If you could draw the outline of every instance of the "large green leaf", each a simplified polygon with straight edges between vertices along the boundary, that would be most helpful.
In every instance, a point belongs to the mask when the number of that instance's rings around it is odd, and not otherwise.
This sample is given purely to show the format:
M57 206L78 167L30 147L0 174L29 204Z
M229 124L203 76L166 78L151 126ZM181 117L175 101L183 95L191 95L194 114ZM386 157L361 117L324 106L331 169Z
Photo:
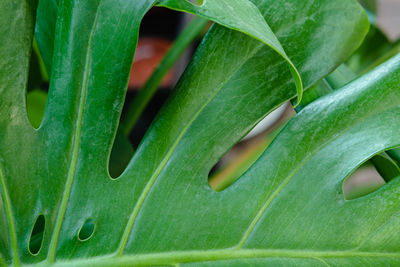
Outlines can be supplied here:
M400 193L400 179L393 180L375 193L349 201L344 199L342 188L343 180L368 158L386 149L400 144L400 136L395 130L400 126L400 55L373 72L341 89L309 105L287 125L270 147L243 177L231 187L218 194L208 188L200 169L196 178L190 178L199 156L191 154L186 157L174 157L151 189L138 219L137 231L131 244L135 249L127 256L72 261L67 263L75 265L97 264L101 266L117 266L133 264L144 265L173 265L179 263L190 263L194 266L240 266L244 264L256 266L397 266L400 262L399 228L400 224L398 200ZM176 172L175 164L182 163L184 159L186 168L179 168L182 181L171 183L170 172ZM384 121L392 122L389 127Z
M1 177L3 202L1 223L7 223L9 227L2 226L0 236L3 256L6 260L34 262L54 258L67 205L75 176L80 176L81 159L89 157L93 163L84 166L107 172L107 161L125 93L138 33L139 23L144 14L153 5L152 1L133 2L104 0L100 1L64 1L60 8L55 40L53 64L50 86L49 99L42 127L36 131L30 125L25 112L25 89L28 61L33 32L35 3L26 1L1 1L0 8L3 12L1 18L1 65L0 114ZM40 213L46 217L44 237L41 253L33 257L26 249L34 222ZM19 167L11 162L24 164Z
M317 172L310 172L314 179L302 179L299 164L306 161L342 129L361 121L373 112L382 110L383 103L394 104L396 90L390 90L389 82L379 92L387 92L384 97L376 98L375 83L368 87L364 81L323 101L319 111L317 106L312 104L282 133L280 138L239 182L220 193L214 192L207 183L208 172L226 150L244 135L273 108L297 94L286 60L261 43L240 33L216 25L208 33L170 100L151 127L125 172L116 180L109 179L108 160L122 107L140 20L154 1L105 0L101 1L61 1L58 14L48 103L41 128L34 130L26 117L25 102L26 76L34 22L34 2L0 1L0 9L5 13L0 18L1 41L0 90L0 174L2 202L0 206L0 251L5 264L80 265L128 266L135 263L161 265L184 262L223 260L232 258L233 262L219 262L215 265L257 263L253 258L284 257L301 257L299 264L319 262L308 257L323 257L331 239L333 247L343 249L345 244L332 242L346 234L353 236L369 229L349 229L334 237L326 234L327 241L317 242L311 235L304 237L303 231L272 244L271 239L258 240L262 237L270 238L287 232L281 229L287 217L303 219L309 228L311 216L303 217L293 200L312 203L325 210L324 201L311 201L316 194L302 194L286 203L278 198L296 192L292 185L277 195L277 190L284 187L287 173L297 174L294 185L311 191L328 187L317 187L324 181L335 181L332 177L316 176ZM344 60L361 42L367 29L366 17L355 1L303 1L300 7L297 0L261 0L255 2L299 69L307 87L320 79ZM28 245L40 241L40 231L34 225L38 218L44 228L43 242L36 256L29 252ZM261 216L267 200L276 196L277 206L285 207L279 213L270 208L271 216ZM343 119L350 108L356 113L347 120L338 120L336 114ZM388 67L372 75L377 79L390 71ZM316 228L326 225L327 219L315 220ZM367 100L372 101L373 108L361 105ZM267 220L274 220L266 230L264 224ZM265 263L277 263L277 259L265 259ZM302 253L305 248L313 249L309 254ZM298 229L294 221L292 232Z

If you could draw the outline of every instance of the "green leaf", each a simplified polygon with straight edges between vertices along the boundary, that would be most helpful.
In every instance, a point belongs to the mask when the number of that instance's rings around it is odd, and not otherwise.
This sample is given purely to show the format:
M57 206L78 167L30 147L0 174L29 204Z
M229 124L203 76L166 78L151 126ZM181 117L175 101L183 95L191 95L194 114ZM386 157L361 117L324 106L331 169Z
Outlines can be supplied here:
M119 128L117 132L112 150L110 155L109 170L111 177L118 177L122 173L129 162L134 152L133 146L130 141L123 132ZM39 128L44 114L47 100L47 93L37 89L27 93L27 114L30 122L34 128Z
M299 72L296 67L286 53L284 49L272 30L256 6L249 0L244 0L233 2L229 0L221 0L217 1L207 0L202 0L200 4L194 4L186 0L159 0L157 5L167 7L176 10L189 12L214 21L224 26L241 32L253 37L269 46L285 59L289 65L290 70L294 78L297 90L298 102L300 102L303 94L303 83Z
M365 73L375 67L374 63L378 60L385 54L388 53L393 46L383 32L376 26L372 25L369 32L364 41L362 45L349 59L346 63L350 69L358 75Z
M357 77L354 73L354 72L349 69L346 65L342 64L333 72L328 76L325 79L329 85L332 89L337 89L342 87L353 80Z
M52 62L53 54L54 38L58 6L58 0L38 0L37 17L35 27L35 35L42 58L48 74L50 77Z
M400 176L400 169L396 162L387 154L383 152L377 155L371 159L371 161L374 165L378 172L383 178L387 182L399 176Z
M332 88L326 80L327 79L322 79L322 80L318 82L304 93L303 98L300 104L293 106L296 106L295 110L297 113L301 111L306 106L314 101L319 98L332 92L333 90Z
M356 78L356 76L346 65L342 64L335 71L329 75L324 79L308 90L307 90L301 103L296 109L296 112L300 112L304 107L319 98L330 93L333 90L340 88ZM371 162L375 167L377 171L382 177L385 181L389 181L398 176L399 176L400 172L399 166L397 162L391 158L392 154L396 154L396 150L392 153L390 149L387 154L383 152L371 158ZM376 184L366 185L366 188L360 188L355 192L350 193L355 196L361 195L362 193L374 191L377 185Z
M265 43L273 49L287 61L295 81L299 100L301 99L303 92L303 84L299 72L291 61L287 56L282 46L257 8L248 0L242 0L233 4L226 0L216 1L202 1L201 5L196 5L185 0L181 1L169 0L162 0L157 2L159 6L163 6L177 10L193 13L214 21L229 28L245 33ZM36 30L36 34L39 44L44 52L44 56L47 67L49 71L51 67L51 58L53 45L54 21L57 10L57 5L56 0L52 0L49 5L47 1L41 0L39 3L38 14L40 18L37 23Z
M0 7L6 15L0 17L1 33L1 55L4 59L1 63L0 113L1 137L0 177L2 182L2 230L0 235L3 257L9 262L13 257L15 265L20 261L38 262L46 258L50 261L54 258L67 205L75 176L87 176L80 173L83 158L90 159L93 163L84 166L107 173L108 158L122 106L141 19L149 8L153 5L152 1L133 2L104 0L100 1L81 2L61 1L56 30L53 64L48 103L42 127L36 131L31 127L26 115L25 106L25 91L26 77L34 24L35 3L6 1L1 2ZM44 214L46 222L42 247L38 255L33 257L27 249L30 232L39 214ZM14 168L12 162L20 162L24 168ZM100 121L100 125L92 124Z
M375 13L377 12L378 6L377 0L360 0L360 1L364 7L370 11L374 12Z
M299 105L294 105L296 106L295 111L300 112L303 108L317 99L332 92L334 90L343 87L343 86L356 78L356 76L346 65L342 64L330 74L323 79L319 81L313 86L305 92L304 97L302 101Z
M248 172L233 185L220 193L213 192L206 179L210 169L227 150L274 108L296 95L291 74L284 59L260 42L241 33L218 26L212 28L203 41L169 101L152 125L124 173L116 180L111 179L107 166L122 107L137 37L140 21L153 2L149 0L60 1L56 29L48 103L41 127L36 130L28 122L25 106L25 91L34 23L34 3L8 0L0 2L0 9L5 12L0 18L0 55L3 60L0 64L0 186L1 191L0 220L0 251L6 264L37 264L43 266L67 265L106 266L163 265L192 262L196 265L284 264L295 261L303 265L320 263L316 258L341 256L337 261L348 260L347 256L385 256L393 248L385 246L387 251L342 252L392 215L396 201L385 203L378 199L377 207L386 207L386 216L379 217L369 213L383 211L363 202L356 222L327 215L340 211L345 200L338 198L337 183L362 159L391 143L393 135L384 142L377 139L387 132L383 129L376 134L376 127L366 127L362 122L372 125L370 120L394 115L384 111L396 105L398 80L393 61L365 79L374 83L360 82L307 108L294 120ZM307 89L341 63L361 42L368 28L365 14L355 1L303 1L301 6L295 1L260 0L256 3L303 76ZM354 151L328 141L358 141L368 137L372 131L371 147L362 146L362 152L344 162L342 172L325 175L337 161L323 156L343 156L339 152ZM34 225L44 217L43 239L37 227L32 240L42 242L35 256L28 249ZM337 148L336 153L327 153L325 144ZM345 131L353 124L359 136ZM267 204L272 204L265 216L261 216ZM318 210L318 221L310 221ZM372 227L359 229L362 222ZM339 215L355 214L346 210ZM381 81L379 90L374 86Z
M395 161L396 161L397 164L400 164L400 149L398 148L397 148L387 151L387 154Z
M37 13L37 18L35 26L35 36L40 48L46 69L49 73L51 71L53 51L55 30L58 8L58 0L38 0ZM109 172L112 177L117 177L121 174L128 163L134 152L132 145L127 137L122 134L122 130L120 128L117 132L113 147L110 155ZM27 101L28 111L28 115L33 126L38 127L41 121L44 111L44 107L47 97L47 93L45 99L43 95L39 100L38 92L30 96L28 93Z
M366 159L390 147L399 145L400 135L395 133L400 124L400 55L373 72L341 89L309 105L290 122L256 163L237 183L221 193L216 193L207 188L199 172L198 177L178 183L178 179L187 178L192 169L180 169L180 177L173 179L167 175L185 160L187 166L196 165L197 156L191 160L174 157L148 196L136 227L137 231L131 244L136 250L128 251L126 256L61 262L56 266L85 266L89 264L99 266L168 265L191 263L195 266L239 266L245 264L260 266L310 266L396 266L400 260L399 234L397 230L400 225L398 199L400 192L400 179L395 179L377 191L361 198L345 201L342 190L343 180ZM390 126L383 124L387 120L393 122Z
M0 18L0 42L1 46L0 53L0 100L0 123L1 127L0 136L0 142L2 146L0 160L0 184L1 188L0 223L0 251L2 258L8 261L12 260L17 266L20 261L18 253L18 240L14 216L11 202L13 198L7 187L5 175L8 173L3 169L4 161L4 153L10 149L4 150L3 146L7 129L11 130L18 123L29 123L23 108L25 100L25 89L28 83L27 77L32 39L33 28L35 17L35 1L22 1L17 3L9 1L0 1L0 8L2 15ZM18 149L18 145L11 149ZM13 123L9 125L11 118ZM20 104L15 104L17 100Z
M303 86L300 74L292 62L287 56L282 46L279 41L275 36L259 11L249 0L243 0L233 4L226 0L218 1L202 1L201 5L195 5L186 0L182 1L168 0L161 0L157 2L159 6L163 6L177 10L193 13L214 21L229 28L245 33L265 43L273 49L285 59L288 63L297 87L298 98L301 99L303 91ZM40 41L39 45L46 51L44 56L47 67L50 71L53 39L52 40L54 29L54 14L56 14L57 6L56 0L52 0L49 4L42 0L39 5L38 12L39 18L36 29L36 33L37 37ZM51 14L48 17L44 14Z

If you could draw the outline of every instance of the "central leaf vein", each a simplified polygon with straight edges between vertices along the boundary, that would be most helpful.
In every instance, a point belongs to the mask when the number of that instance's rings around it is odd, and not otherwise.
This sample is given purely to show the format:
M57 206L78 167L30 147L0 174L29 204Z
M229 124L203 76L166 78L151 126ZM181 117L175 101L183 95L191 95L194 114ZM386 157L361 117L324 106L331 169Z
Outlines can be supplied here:
M95 34L99 13L97 9L91 32L89 37L87 53L86 54L85 65L83 75L83 81L81 90L79 107L77 117L75 134L74 135L73 148L71 161L67 176L64 192L61 202L60 207L56 220L49 248L48 257L48 262L54 262L58 240L66 211L69 198L76 170L79 152L84 109L85 105L88 88L89 80L90 67L92 59L92 54L91 56L93 38ZM101 4L100 2L98 8Z

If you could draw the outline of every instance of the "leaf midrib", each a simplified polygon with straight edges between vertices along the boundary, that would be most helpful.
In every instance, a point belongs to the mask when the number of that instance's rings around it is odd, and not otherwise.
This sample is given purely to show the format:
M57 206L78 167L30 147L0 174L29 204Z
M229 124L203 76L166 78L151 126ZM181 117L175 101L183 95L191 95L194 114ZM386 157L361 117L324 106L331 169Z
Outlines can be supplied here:
M96 28L98 20L99 13L97 9L90 35L89 36L88 46L85 57L85 65L83 73L83 79L81 91L80 96L80 100L74 136L72 154L70 166L68 171L67 178L63 195L61 201L60 208L57 215L54 228L49 247L48 254L48 262L54 262L58 241L67 207L75 174L78 159L81 137L81 131L83 119L83 115L86 101L89 81L90 66L92 58L92 43ZM100 7L101 3L100 1L98 8Z
M65 266L122 266L161 265L173 265L179 263L187 263L213 261L265 258L290 258L307 259L316 258L320 259L335 258L351 258L355 257L374 258L400 258L400 252L371 252L365 251L363 252L351 250L339 251L328 250L324 251L318 250L301 250L279 249L242 249L238 250L232 249L224 249L220 250L192 251L140 254L131 256L109 257L111 256L61 262L57 262L53 265L58 267Z

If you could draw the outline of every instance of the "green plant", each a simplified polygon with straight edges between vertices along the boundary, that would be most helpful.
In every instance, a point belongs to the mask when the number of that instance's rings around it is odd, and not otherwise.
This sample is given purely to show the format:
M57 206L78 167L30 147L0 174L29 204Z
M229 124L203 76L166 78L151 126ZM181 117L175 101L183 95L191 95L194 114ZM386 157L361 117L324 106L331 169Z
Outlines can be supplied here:
M374 155L399 145L400 57L396 57L348 85L312 102L290 121L252 167L236 182L221 192L212 191L207 181L209 171L222 155L272 110L290 99L301 100L303 86L309 90L348 58L361 43L368 30L368 20L362 8L354 0L303 0L290 0L216 1L206 0L194 4L189 1L159 0L158 5L197 14L223 25L214 25L206 35L168 102L153 123L123 174L116 179L111 179L108 170L109 156L117 129L141 19L156 0L46 1L40 1L36 19L36 1L3 0L0 4L0 100L0 179L1 185L0 226L0 264L11 265L36 264L40 266L130 266L134 265L195 266L288 266L326 266L395 265L400 262L399 241L399 180L395 179L374 193L352 200L345 200L342 191L342 181L362 163ZM27 117L25 99L30 56L35 22L37 42L50 77L50 90L44 118L39 128L34 130Z

